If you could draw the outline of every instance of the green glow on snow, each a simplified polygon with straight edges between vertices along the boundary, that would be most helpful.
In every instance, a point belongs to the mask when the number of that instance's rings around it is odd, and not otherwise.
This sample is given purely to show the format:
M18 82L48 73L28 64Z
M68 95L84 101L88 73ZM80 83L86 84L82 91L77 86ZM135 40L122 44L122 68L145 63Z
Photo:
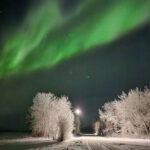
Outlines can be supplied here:
M67 16L63 16L60 11L59 5L58 1L54 0L44 0L39 6L33 7L28 11L26 16L22 24L12 33L3 40L2 45L2 51L0 57L0 78L4 77L8 75L27 72L35 70L44 67L51 67L62 60L82 51L87 51L92 47L96 45L100 45L111 41L115 39L139 25L149 20L150 14L150 0L113 0L115 1L107 0L85 0L77 7L75 11L71 13Z

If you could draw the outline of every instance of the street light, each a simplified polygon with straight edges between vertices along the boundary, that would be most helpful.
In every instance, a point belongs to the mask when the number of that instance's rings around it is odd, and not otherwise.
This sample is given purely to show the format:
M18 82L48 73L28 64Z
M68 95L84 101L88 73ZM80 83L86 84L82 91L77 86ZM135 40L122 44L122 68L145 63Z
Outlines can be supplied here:
M75 114L79 116L81 114L81 110L78 108L75 109Z

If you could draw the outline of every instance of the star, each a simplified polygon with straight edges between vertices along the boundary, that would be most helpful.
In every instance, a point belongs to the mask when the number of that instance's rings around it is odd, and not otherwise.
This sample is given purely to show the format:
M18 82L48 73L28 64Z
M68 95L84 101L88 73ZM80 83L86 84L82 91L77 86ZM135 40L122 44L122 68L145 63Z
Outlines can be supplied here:
M88 74L86 78L89 79L92 77L89 75Z
M74 73L71 71L68 73L71 75Z

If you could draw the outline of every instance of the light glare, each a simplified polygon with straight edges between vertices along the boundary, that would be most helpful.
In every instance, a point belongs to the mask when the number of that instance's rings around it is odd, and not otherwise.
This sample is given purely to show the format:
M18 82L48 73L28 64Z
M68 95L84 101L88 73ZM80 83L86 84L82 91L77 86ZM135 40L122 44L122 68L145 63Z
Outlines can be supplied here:
M75 111L76 116L77 115L80 115L81 113L81 111L78 107Z

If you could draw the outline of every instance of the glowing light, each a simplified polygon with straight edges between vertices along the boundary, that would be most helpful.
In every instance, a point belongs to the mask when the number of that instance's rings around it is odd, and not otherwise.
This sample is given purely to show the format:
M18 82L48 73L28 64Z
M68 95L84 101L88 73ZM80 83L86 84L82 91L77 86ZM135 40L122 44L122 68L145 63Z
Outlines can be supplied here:
M75 108L75 113L76 115L80 115L81 113L81 111L78 107L76 110Z

